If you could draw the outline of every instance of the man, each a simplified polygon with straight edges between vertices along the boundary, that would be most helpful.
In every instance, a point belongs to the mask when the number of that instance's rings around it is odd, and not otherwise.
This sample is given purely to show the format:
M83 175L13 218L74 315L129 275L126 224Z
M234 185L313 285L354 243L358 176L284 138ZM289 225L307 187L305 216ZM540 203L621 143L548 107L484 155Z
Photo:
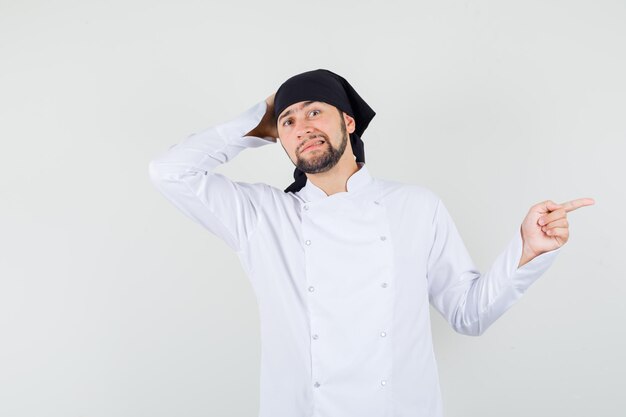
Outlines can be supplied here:
M365 164L361 135L375 114L343 77L323 69L298 74L283 83L277 92L232 120L186 138L149 164L153 183L180 210L226 242L237 253L257 296L261 321L262 347L260 417L340 417L443 416L429 317L429 302L459 334L480 335L501 316L552 263L568 236L567 212L594 202L587 198L560 204L547 201L534 205L503 251L486 273L481 274L473 263L444 204L430 189L372 177ZM235 182L213 170L232 159L242 150L276 143L277 137L295 167L295 182L284 191L263 183Z

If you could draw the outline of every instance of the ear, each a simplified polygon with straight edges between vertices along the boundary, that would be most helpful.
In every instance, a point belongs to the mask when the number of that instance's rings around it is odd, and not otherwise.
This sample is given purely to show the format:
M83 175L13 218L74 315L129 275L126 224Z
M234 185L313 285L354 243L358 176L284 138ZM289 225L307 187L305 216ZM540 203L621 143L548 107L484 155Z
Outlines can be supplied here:
M356 128L356 126L355 119L344 112L343 115L346 126L347 132L350 134L354 132Z

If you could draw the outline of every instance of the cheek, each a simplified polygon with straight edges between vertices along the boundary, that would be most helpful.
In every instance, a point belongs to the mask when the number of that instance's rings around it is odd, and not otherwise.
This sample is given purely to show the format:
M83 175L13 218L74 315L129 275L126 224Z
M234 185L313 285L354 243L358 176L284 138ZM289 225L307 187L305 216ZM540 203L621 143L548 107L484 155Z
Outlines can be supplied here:
M295 156L297 151L297 143L295 142L288 142L285 144L285 148L288 154L292 156Z

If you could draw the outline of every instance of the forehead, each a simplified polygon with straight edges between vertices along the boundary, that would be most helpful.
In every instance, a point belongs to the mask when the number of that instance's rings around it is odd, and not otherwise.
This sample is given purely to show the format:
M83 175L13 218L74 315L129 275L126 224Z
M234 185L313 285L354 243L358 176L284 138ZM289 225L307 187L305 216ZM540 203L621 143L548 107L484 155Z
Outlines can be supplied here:
M278 120L289 115L300 111L312 105L325 106L331 106L325 102L310 100L308 101L302 101L291 105L284 110L279 117Z

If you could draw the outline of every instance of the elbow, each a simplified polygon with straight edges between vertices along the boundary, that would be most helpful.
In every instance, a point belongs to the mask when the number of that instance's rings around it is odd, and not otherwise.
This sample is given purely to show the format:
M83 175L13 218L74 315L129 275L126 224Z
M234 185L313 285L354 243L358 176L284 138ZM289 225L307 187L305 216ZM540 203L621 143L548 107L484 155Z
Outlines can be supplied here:
M160 168L160 166L157 160L153 160L149 163L148 170L148 174L151 181L154 185L158 185L161 181L163 177L163 174Z
M179 183L181 177L180 172L170 165L155 159L150 162L148 168L148 173L151 183L158 189L162 191L167 188L171 188L175 184Z
M485 332L477 327L459 327L453 326L453 328L457 333L468 336L480 336Z
M487 328L480 319L469 321L462 318L461 319L455 320L451 323L453 330L458 333L463 335L472 336L480 336L484 333Z

